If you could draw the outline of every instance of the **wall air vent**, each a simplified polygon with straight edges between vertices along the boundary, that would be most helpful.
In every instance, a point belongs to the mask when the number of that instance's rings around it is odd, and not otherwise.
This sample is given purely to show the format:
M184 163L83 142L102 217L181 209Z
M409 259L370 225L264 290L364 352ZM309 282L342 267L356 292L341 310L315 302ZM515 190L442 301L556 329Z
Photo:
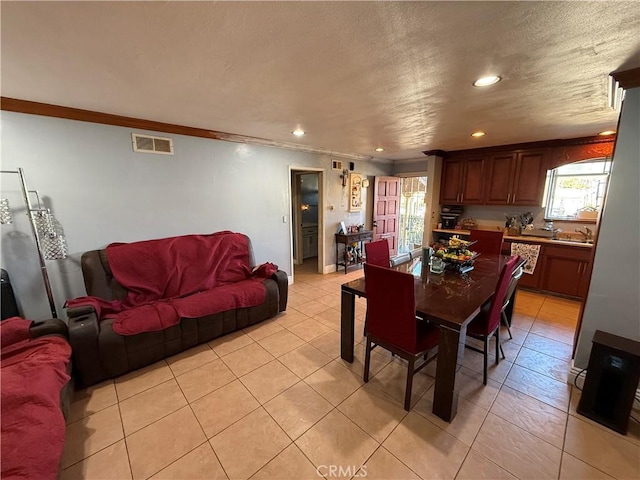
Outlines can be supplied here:
M132 133L132 140L133 150L136 152L152 153L159 154L174 155L173 142L171 138L158 137Z
M332 169L335 170L342 171L343 169L342 162L337 160L332 160Z

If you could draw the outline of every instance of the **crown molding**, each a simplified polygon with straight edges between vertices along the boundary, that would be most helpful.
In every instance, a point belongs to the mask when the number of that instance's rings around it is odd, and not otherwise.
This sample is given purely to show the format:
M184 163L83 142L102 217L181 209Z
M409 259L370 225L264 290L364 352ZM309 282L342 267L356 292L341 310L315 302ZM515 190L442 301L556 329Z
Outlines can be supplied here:
M375 158L371 156L339 152L323 148L285 142L280 142L267 139L188 126L179 125L143 119L81 109L6 97L0 97L0 110L44 116L94 123L138 129L210 139L278 148L300 152L324 155L336 158L384 163L391 163L391 160Z
M532 149L562 147L579 146L601 144L614 144L616 136L614 134L609 136L593 136L568 139L558 139L534 142L530 142L486 147L462 150L451 151L433 150L424 151L424 155L437 155L446 158L461 156L489 154L506 151L528 150Z

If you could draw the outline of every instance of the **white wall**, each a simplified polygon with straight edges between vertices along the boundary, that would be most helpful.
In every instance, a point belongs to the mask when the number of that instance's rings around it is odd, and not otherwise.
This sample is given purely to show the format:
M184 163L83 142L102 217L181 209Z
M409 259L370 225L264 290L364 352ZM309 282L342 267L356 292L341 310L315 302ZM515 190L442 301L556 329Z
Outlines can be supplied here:
M602 215L590 287L584 311L583 321L574 363L576 368L583 368L587 366L591 348L591 341L596 330L601 330L635 340L640 340L640 140L638 136L640 129L640 87L626 92L619 125L613 160L613 166L606 201Z
M371 215L370 211L347 213L346 191L342 187L338 172L330 169L330 157L322 155L176 135L158 134L174 138L175 156L134 153L131 144L132 129L2 111L0 115L2 170L24 169L29 189L38 190L64 228L70 253L69 259L47 262L60 317L64 300L85 294L79 263L80 255L85 251L104 247L112 242L126 242L193 233L208 233L226 229L245 233L251 238L257 262L271 261L291 275L290 246L289 166L325 168L325 264L329 271L335 262L333 241L338 222L362 223ZM24 202L20 199L17 175L2 174L2 197L10 199L15 215L14 225L2 225L1 263L9 274L26 317L36 319L50 316L32 233L24 214ZM356 171L370 177L390 174L391 165L356 161Z

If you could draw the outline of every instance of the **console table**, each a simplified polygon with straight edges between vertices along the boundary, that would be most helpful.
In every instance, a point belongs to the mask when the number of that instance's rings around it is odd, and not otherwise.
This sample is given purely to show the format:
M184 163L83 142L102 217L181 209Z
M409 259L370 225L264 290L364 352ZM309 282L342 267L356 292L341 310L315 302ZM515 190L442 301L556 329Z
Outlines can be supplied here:
M365 261L363 243L365 241L371 241L373 237L373 232L369 230L364 230L353 233L339 233L335 234L336 250L336 271L338 271L339 267L344 266L345 275L350 266L359 265ZM346 260L345 255L348 245L353 243L359 243L359 248L363 255L358 259L354 259L350 261ZM345 245L341 250L339 247L340 245Z

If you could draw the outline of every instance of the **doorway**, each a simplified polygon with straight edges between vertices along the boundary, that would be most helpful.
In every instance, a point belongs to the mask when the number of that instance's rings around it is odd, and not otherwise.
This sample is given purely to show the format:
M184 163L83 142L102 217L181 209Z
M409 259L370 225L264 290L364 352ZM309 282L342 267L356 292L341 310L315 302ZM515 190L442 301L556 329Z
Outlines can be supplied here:
M412 251L413 249L422 247L423 243L426 210L427 176L401 177L401 186L398 242L398 253L406 253Z
M290 167L291 195L291 246L292 264L295 272L309 274L323 273L323 262L324 252L322 239L324 234L322 204L323 206L323 173L322 169L300 168Z

